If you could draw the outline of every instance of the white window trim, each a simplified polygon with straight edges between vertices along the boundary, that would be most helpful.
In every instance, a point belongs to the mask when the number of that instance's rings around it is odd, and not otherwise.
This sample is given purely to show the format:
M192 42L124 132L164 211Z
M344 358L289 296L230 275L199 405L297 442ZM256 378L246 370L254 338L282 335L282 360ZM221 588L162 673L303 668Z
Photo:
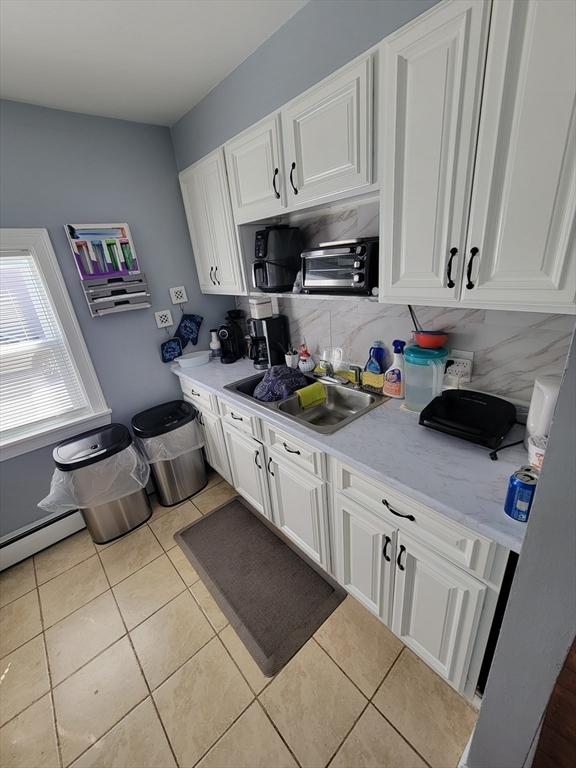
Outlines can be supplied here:
M1 228L0 233L0 250L25 250L34 254L51 298L54 303L54 309L60 322L93 411L90 415L70 420L64 424L35 432L6 441L0 447L0 462L52 444L78 433L81 428L85 430L111 423L111 411L106 402L86 345L46 228Z

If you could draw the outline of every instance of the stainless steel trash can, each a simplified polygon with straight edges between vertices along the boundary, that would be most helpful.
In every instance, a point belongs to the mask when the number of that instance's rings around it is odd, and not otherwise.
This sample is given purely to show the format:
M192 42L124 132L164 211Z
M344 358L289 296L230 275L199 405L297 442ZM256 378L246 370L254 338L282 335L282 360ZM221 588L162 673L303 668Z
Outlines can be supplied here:
M79 497L92 496L94 488L94 471L89 468L128 449L133 450L131 436L127 428L120 424L112 424L107 426L89 431L60 443L53 451L53 456L56 466L64 472L74 472L74 481ZM146 492L142 487L133 492L123 495L118 498L79 509L94 542L101 544L106 543L123 535L145 522L153 514ZM120 478L110 478L111 490L106 488L107 493L114 495L114 484L123 487L127 485L137 486L136 481L131 481L127 484Z
M196 422L197 410L183 399L164 403L137 414L132 419L132 430L139 440L142 450L149 462L157 488L160 503L164 506L172 506L194 495L204 488L207 482L207 478L202 446L194 436L200 434Z

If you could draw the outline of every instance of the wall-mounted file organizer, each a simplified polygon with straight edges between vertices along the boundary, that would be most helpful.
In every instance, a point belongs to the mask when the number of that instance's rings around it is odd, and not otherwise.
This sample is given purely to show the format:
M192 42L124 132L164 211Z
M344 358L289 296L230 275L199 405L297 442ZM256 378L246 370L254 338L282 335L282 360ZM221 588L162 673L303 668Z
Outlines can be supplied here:
M129 275L136 275L140 273L140 267L128 225L127 223L115 223L111 224L68 224L64 226L80 277L82 281L102 276L111 277L119 277Z
M94 277L82 281L82 285L92 317L96 317L114 313L147 308L151 308L149 288L144 272L136 275L126 275L114 277Z

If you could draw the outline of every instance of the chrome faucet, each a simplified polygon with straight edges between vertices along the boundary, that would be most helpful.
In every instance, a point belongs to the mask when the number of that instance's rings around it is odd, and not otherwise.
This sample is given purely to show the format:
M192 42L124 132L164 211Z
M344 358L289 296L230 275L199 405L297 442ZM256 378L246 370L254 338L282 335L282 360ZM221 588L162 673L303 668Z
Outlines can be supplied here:
M333 383L340 384L344 385L349 383L348 380L335 374L333 366L329 361L324 360L320 360L320 363L326 372L321 378Z
M362 390L362 374L363 370L361 366L355 365L350 365L348 369L354 373L354 379L353 388L356 390Z

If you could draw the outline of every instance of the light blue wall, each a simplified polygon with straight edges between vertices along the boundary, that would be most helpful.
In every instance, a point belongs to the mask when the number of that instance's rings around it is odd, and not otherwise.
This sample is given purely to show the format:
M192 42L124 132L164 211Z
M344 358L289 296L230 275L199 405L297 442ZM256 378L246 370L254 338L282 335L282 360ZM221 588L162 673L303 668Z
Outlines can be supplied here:
M222 320L225 310L234 304L230 299L205 296L200 293L177 177L169 129L60 111L4 101L0 105L0 222L3 227L47 227L106 399L113 411L113 419L128 424L131 415L144 408L178 396L177 381L159 358L159 343L167 337L155 327L153 311L172 307L167 288L185 284L189 298L188 310L205 317L198 348L208 348L209 329ZM63 223L127 221L151 289L153 308L95 319L90 317L63 229ZM52 470L51 449L43 449L6 461L0 465L0 536L45 515L35 506L48 490Z
M311 0L172 128L172 135L178 167L181 170L299 94L383 39L388 35L435 4L438 0Z

